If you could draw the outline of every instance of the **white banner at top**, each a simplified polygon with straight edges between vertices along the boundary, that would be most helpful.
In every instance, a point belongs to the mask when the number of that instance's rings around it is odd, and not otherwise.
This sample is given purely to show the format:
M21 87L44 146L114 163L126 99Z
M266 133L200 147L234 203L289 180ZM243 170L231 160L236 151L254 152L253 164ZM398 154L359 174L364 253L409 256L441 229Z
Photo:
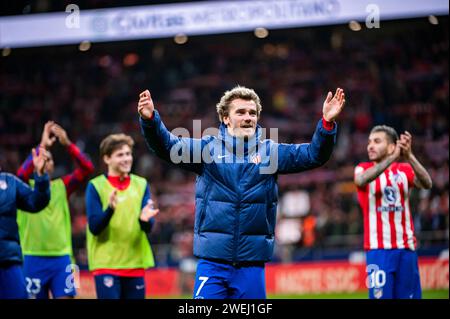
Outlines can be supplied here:
M172 37L177 34L194 35L249 31L259 27L274 29L346 23L352 20L364 22L375 8L382 20L409 18L431 15L449 15L449 4L447 0L294 0L274 0L256 1L244 0L242 1L211 1L127 7L93 10L82 10L78 12L63 12L4 17L0 19L0 47L23 47L53 45L78 43L82 41L98 42L137 39Z

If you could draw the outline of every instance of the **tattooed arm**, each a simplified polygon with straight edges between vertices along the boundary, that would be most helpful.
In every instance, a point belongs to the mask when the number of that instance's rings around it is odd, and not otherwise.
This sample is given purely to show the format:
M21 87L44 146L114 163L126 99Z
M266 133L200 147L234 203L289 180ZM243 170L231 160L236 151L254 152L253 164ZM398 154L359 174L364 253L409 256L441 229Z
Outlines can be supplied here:
M431 178L429 174L423 166L414 155L412 152L412 137L409 132L405 131L405 134L401 134L400 138L403 142L402 147L402 155L410 164L413 169L415 174L414 181L414 185L418 188L430 189L432 186L432 182Z
M370 168L366 170L362 173L355 175L354 180L355 184L359 187L363 187L374 180L395 161L399 158L401 151L400 145L398 140L394 153L386 157L386 158Z

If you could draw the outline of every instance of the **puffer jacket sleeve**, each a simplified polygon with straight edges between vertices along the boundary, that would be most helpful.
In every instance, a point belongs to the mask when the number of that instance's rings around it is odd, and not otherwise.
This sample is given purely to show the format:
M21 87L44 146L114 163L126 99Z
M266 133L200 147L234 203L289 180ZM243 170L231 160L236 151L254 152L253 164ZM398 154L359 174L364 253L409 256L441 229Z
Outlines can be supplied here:
M34 177L35 183L34 189L33 189L18 178L14 177L16 185L16 192L17 208L30 212L38 212L45 208L48 204L50 200L50 191L49 176L46 174L39 176L36 173Z
M274 143L271 149L271 157L276 159L278 164L277 173L280 174L296 173L315 168L321 166L327 162L331 156L336 141L337 125L335 122L333 130L326 130L322 124L322 120L320 120L317 125L314 134L310 143L296 144L278 144Z
M196 139L184 137L179 137L168 131L161 119L158 111L154 110L154 115L152 119L148 120L140 119L141 131L150 150L163 160L178 165L187 170L192 171L200 175L203 167L202 151L206 143L206 139Z

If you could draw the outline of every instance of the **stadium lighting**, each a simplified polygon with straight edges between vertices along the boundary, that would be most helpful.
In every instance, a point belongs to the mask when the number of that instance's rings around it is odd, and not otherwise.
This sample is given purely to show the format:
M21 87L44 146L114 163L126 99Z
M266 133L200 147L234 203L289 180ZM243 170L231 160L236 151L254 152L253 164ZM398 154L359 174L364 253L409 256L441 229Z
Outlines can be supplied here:
M354 20L353 20L349 22L349 28L353 31L359 31L361 30L361 26L360 23Z
M308 1L270 0L263 1L241 0L237 9L235 1L227 1L214 0L184 3L153 5L133 6L106 8L101 10L83 10L82 19L83 23L79 23L79 14L75 11L38 13L28 14L31 7L28 5L23 15L0 17L0 28L2 32L0 39L0 46L9 48L62 44L79 44L81 36L94 42L104 42L140 39L173 37L177 32L193 35L220 34L238 32L254 32L255 28L263 26L268 29L293 28L308 26L346 24L352 19L363 22L374 14L372 0L359 0L357 6L351 5L352 0L326 1L312 1L310 11ZM406 6L404 1L376 0L376 8L383 8L380 18L382 20L448 15L449 6L447 1L439 0L410 0ZM218 11L231 14L219 14L214 18L197 19L193 17L212 17L211 7ZM62 37L58 31L62 24L71 30ZM182 32L178 21L184 21ZM177 23L173 22L170 17L176 17ZM335 12L338 5L340 12ZM360 10L365 7L370 11Z
M342 47L343 39L342 35L343 34L334 32L331 37L331 46L335 49L337 49Z
M265 28L259 27L254 30L255 37L256 36L258 38L265 38L267 37L269 33L267 29Z
M126 66L132 66L136 64L139 60L139 56L135 53L130 53L126 55L123 60L123 64Z
M4 48L2 51L2 56L5 57L9 56L11 52L11 49L9 48Z
M437 17L433 15L429 15L431 16L428 16L428 21L433 25L437 25L439 22Z
M284 59L286 59L289 55L289 48L285 45L277 45L276 49L276 53L277 57Z
M99 65L102 67L106 68L110 66L112 62L112 60L110 56L108 55L104 55L106 56L102 56L99 60Z
M153 59L157 60L161 59L164 55L164 47L160 45L158 45L154 47L152 51L152 55Z
M263 48L264 53L269 56L273 56L276 52L276 47L272 44L265 44Z
M178 44L184 44L188 41L188 37L184 34L177 34L174 38L174 42Z
M88 51L91 47L91 43L88 41L82 41L79 46L79 50L83 52L86 51Z

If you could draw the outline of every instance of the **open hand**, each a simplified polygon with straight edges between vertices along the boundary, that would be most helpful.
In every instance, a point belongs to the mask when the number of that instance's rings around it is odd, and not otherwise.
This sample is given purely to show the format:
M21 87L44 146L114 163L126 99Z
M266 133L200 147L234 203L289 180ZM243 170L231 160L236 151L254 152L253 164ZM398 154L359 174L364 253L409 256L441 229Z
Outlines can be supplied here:
M42 176L45 172L45 165L47 161L49 158L47 154L47 150L41 145L40 144L38 152L34 147L32 150L32 157L33 163L35 170L38 175L38 176Z
M113 189L115 190L110 194L108 205L112 210L116 210L115 209L117 205L117 189Z
M411 158L412 152L412 147L411 149L412 142L412 138L411 134L407 131L405 131L405 133L400 135L400 142L399 142L401 149L401 153L402 157L406 160L408 160Z
M157 215L159 213L159 209L155 209L153 203L154 202L150 199L141 211L140 220L147 222L153 217Z
M146 90L139 94L138 111L138 112L143 119L149 119L153 116L154 106L149 90Z
M71 142L68 137L67 134L67 132L59 125L55 123L51 126L51 132L57 137L59 141L62 145L67 146L71 144Z
M52 128L55 123L53 121L49 121L44 125L44 129L42 133L40 145L47 149L49 149L53 144L56 140L56 137L53 135Z
M323 107L323 116L325 120L329 122L333 122L335 120L342 110L345 103L345 95L343 89L339 88L338 87L334 96L333 96L331 92L332 91L328 92L326 99L324 102Z
M393 153L390 155L392 162L399 160L402 155L402 142L399 140L397 140L396 143L396 145Z

